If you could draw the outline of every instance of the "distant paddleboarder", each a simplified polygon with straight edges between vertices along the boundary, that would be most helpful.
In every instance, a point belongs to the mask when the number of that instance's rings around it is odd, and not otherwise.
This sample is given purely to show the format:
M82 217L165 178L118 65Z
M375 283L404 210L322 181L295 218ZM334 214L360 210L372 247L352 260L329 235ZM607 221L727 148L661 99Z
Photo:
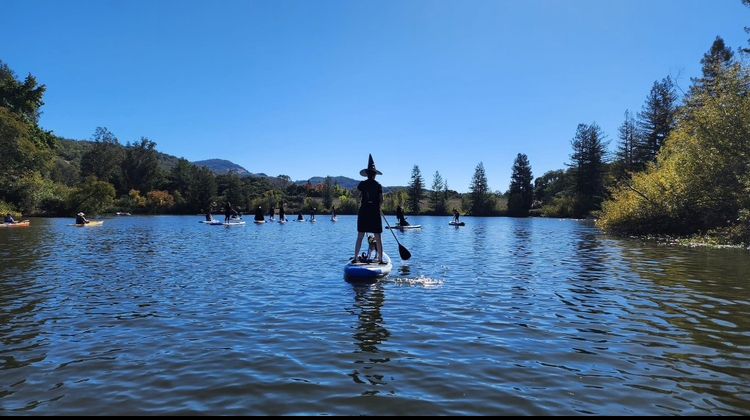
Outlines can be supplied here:
M358 184L357 188L361 193L361 202L357 222L357 231L358 231L353 261L357 263L363 237L367 233L373 233L376 243L378 259L378 263L382 264L386 264L383 260L383 255L381 235L382 231L381 207L383 200L383 193L382 186L375 179L376 175L382 175L382 173L376 169L373 158L370 153L367 168L360 171L360 176L366 176L367 180L363 181Z

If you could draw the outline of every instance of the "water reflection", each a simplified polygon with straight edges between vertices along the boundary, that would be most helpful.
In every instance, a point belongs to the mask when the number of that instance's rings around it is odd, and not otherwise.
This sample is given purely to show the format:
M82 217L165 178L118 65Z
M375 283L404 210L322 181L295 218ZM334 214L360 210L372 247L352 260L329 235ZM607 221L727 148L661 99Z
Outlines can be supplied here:
M358 323L353 338L358 349L356 353L360 356L355 362L356 366L351 376L355 383L379 386L386 384L384 375L379 373L378 366L388 363L391 359L380 352L378 346L385 342L391 334L385 327L381 311L385 298L382 282L380 282L373 285L367 286L353 285L354 297L354 306L358 319ZM363 395L373 395L378 393L377 388L363 392Z

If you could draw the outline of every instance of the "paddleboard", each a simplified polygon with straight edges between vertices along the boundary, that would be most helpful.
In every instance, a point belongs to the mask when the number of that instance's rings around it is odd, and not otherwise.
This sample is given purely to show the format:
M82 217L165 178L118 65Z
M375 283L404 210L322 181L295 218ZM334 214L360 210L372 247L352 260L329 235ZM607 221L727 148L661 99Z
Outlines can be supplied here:
M454 226L465 226L465 223L463 222L456 222L453 221L449 222L449 225Z
M394 226L387 226L386 229L397 229L401 230L412 229L420 229L421 227L421 225L410 225L404 226L396 225Z
M267 222L264 220L254 220L254 223L257 224L263 224Z
M69 226L82 227L93 227L102 226L104 222L105 221L90 221L89 223L85 224L73 224Z
M337 222L337 217L332 217L331 220L333 222Z
M345 280L350 282L373 283L379 279L388 275L391 271L393 267L390 257L385 252L383 255L383 261L387 264L378 264L377 259L359 263L350 262L344 266L344 276Z
M30 222L29 220L26 220L15 223L0 223L0 228L21 228L28 227L30 226Z
M231 222L223 223L223 225L228 227L237 226L241 226L246 224L246 222L244 221L234 221L236 222Z
M218 220L215 219L210 221L203 220L199 221L199 223L210 224L214 224L218 223L219 224L224 223Z

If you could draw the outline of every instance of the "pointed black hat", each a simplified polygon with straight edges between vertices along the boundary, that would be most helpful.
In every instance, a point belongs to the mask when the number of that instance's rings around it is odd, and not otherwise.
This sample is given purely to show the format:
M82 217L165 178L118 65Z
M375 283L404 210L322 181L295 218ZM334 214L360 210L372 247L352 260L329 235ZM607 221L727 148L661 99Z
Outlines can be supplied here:
M360 175L363 176L367 176L368 172L372 172L379 175L382 175L382 172L378 171L375 166L374 161L371 154L369 156L368 166L367 168L360 171Z

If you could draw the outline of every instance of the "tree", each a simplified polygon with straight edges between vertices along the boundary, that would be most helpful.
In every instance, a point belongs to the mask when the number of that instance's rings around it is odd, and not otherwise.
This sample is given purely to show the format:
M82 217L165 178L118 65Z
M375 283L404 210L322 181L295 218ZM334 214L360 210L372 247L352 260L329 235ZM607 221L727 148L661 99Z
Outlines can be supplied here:
M159 169L157 152L155 151L156 143L142 136L140 142L126 145L126 155L122 164L126 190L135 189L145 193L155 188L161 180L161 174Z
M636 162L639 169L643 169L647 163L655 161L658 153L675 124L676 105L677 97L670 76L655 82L641 112L638 116L638 127L640 131L639 142Z
M508 209L509 215L519 217L527 217L531 208L533 201L533 188L532 184L533 178L531 167L527 155L519 153L516 158L513 166L508 201Z
M605 162L606 144L604 140L604 134L595 122L590 125L579 124L575 136L571 142L573 148L572 161L570 165L574 176L574 188L576 203L574 211L574 217L582 217L599 208L605 192L604 184Z
M750 75L747 70L737 65L718 75L712 93L703 92L697 102L703 105L685 109L676 127L659 156L659 164L650 167L644 172L635 175L630 183L615 190L612 199L605 203L599 225L607 230L628 233L649 233L690 234L714 228L726 228L733 224L743 236L737 238L741 241L750 241L750 180Z
M323 197L323 206L328 209L330 209L333 203L333 180L331 176L326 176L324 184Z
M470 210L471 215L476 216L483 216L491 214L494 204L489 189L488 182L482 161L476 166L470 187L470 199L471 203Z
M115 191L113 186L107 182L98 180L93 176L85 179L81 186L72 192L68 200L68 207L73 212L83 211L95 214L107 210L113 203L115 196Z
M565 170L554 170L547 172L540 177L536 178L534 182L534 196L539 205L545 205L550 203L557 197L571 191L572 189L570 178Z
M421 201L423 195L424 183L419 167L416 165L413 166L411 177L411 181L408 188L409 192L409 201L408 205L411 213L415 214L419 214L421 209L420 201Z
M122 181L122 165L125 158L125 153L116 136L104 127L97 127L93 136L94 144L89 151L82 156L80 165L82 178L92 175L103 181L109 182L116 186L122 192L126 191Z
M636 122L629 110L625 110L625 118L619 129L619 142L615 160L616 166L617 178L623 178L637 169L637 147L640 143Z
M46 85L38 85L36 78L29 73L23 82L18 81L14 72L4 63L0 60L0 106L7 108L12 112L22 117L25 121L37 125L41 107L44 103L42 99L46 89Z
M433 210L436 215L444 215L446 212L446 203L445 194L443 190L444 181L442 177L438 171L436 171L433 178L431 198L431 203Z

